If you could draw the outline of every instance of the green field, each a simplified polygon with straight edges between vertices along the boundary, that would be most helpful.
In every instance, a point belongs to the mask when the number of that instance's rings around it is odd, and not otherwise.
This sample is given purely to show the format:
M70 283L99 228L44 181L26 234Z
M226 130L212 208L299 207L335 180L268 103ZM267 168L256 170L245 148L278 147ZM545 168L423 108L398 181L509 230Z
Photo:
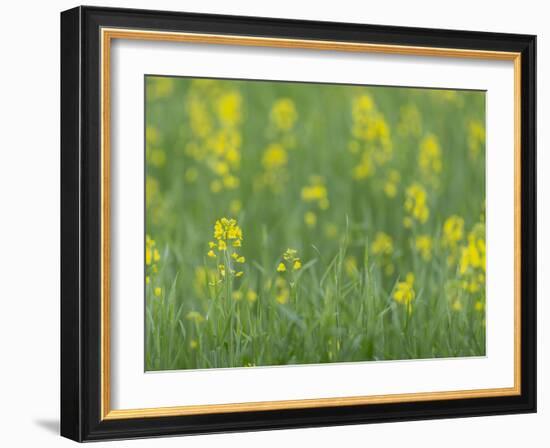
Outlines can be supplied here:
M146 233L145 237L146 370L189 369L468 356L485 356L485 92L258 81L236 81L146 76Z

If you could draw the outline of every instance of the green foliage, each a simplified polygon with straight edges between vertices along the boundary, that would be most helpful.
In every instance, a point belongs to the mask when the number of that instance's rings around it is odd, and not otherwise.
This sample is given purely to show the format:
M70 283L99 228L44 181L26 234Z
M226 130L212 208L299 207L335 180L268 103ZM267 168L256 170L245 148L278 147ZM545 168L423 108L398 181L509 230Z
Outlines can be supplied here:
M146 370L207 368L467 356L485 355L485 133L485 94L481 92L254 81L234 81L155 77L146 76ZM242 232L241 240L230 233L214 233L215 224L222 221Z

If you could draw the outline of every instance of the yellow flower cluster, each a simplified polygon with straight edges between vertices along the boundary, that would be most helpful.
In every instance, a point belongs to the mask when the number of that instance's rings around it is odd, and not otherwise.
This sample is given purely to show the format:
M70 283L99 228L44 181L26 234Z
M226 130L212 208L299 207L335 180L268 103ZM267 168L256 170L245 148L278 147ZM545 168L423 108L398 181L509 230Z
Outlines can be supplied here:
M263 171L257 179L255 184L257 188L262 188L266 187L275 193L280 193L288 177L287 166L289 161L288 150L295 146L295 138L293 129L298 118L298 114L294 102L288 98L281 98L276 100L272 106L270 113L270 129L271 141L264 151L262 158L262 163Z
M323 210L327 210L329 208L330 204L328 197L328 191L325 185L324 177L314 175L309 177L309 185L304 186L301 191L301 197L304 202L311 203L316 203L319 209Z
M298 118L298 114L294 102L288 98L280 98L273 104L270 115L270 120L277 130L284 132L288 132L292 130Z
M401 177L397 170L390 170L387 176L383 186L384 192L388 198L393 198L397 195L399 183L400 183Z
M476 223L465 239L463 218L457 215L453 215L446 219L443 226L442 245L448 252L447 261L450 267L457 270L458 280L454 282L449 282L448 287L450 291L449 295L452 299L451 308L455 311L461 311L463 307L460 297L459 289L478 298L473 306L476 311L483 311L484 307L485 293L484 289L485 283L486 261L485 230L485 225L483 221Z
M300 258L298 256L297 250L295 249L288 248L284 253L282 257L284 259L279 264L276 271L281 273L286 272L288 266L288 270L299 270L302 266Z
M432 252L433 242L432 238L428 234L423 234L416 237L415 242L415 249L420 255L423 260L427 262L431 260L432 256Z
M433 187L436 188L439 186L439 176L442 170L442 162L441 149L437 138L434 134L429 134L421 140L418 158L419 169L423 179Z
M235 219L223 218L216 221L214 227L214 241L209 241L209 249L207 256L211 258L222 258L223 264L218 264L218 269L221 277L225 277L227 269L233 277L240 277L245 273L241 270L237 271L233 269L233 263L243 264L246 258L237 252L237 248L242 246L243 235L242 230Z
M145 248L146 280L146 285L149 285L153 283L155 277L158 272L158 263L161 259L160 253L156 246L156 242L148 235L146 235ZM162 288L158 287L153 287L153 292L155 296L159 297L162 293Z
M485 283L486 261L485 230L484 223L478 223L468 235L467 241L466 245L461 248L461 252L459 266L459 273L463 280L462 285L465 290L471 293L477 293L482 289Z
M457 215L452 215L446 219L443 225L442 240L442 247L448 250L447 263L450 265L454 264L458 255L458 246L464 235L464 219Z
M193 80L187 99L187 106L192 137L186 147L186 154L206 167L213 177L210 183L210 188L213 193L218 193L224 190L233 190L239 187L240 183L238 172L240 167L242 138L240 130L240 126L242 119L242 96L237 90L224 91L215 80ZM194 182L199 175L196 167L189 167L185 173L185 179L189 182Z
M275 299L279 304L283 305L287 303L290 297L290 290L288 285L286 281L283 277L277 277L275 280Z
M412 312L412 303L415 298L414 281L415 281L414 274L409 272L406 276L405 281L398 282L393 293L393 297L396 302L405 306L406 306L407 311L410 315Z
M235 301L240 302L245 296L247 301L251 304L252 304L256 301L258 296L257 295L256 291L250 288L249 287L244 295L241 290L237 290L233 291L232 295L232 299Z
M378 232L375 236L374 240L371 245L371 250L374 256L378 256L381 261L381 263L384 267L384 271L387 276L391 275L394 271L394 266L391 261L391 257L393 253L393 241L391 237L387 234L383 232Z
M358 156L358 160L353 170L352 174L354 179L359 180L365 179L373 175L378 167L385 165L393 156L393 151L389 125L382 114L378 111L373 99L368 94L364 94L355 98L352 105L352 138L348 145L349 151Z
M411 228L415 222L423 224L429 219L429 209L427 203L427 194L425 189L418 183L414 183L406 189L405 207L406 215L403 221L404 226L407 228Z
M273 143L268 146L264 152L262 159L262 164L265 170L269 172L283 168L287 166L288 160L288 155L286 150L284 146L278 143Z
M374 255L391 255L393 251L393 241L391 237L387 234L383 232L378 232L376 235L374 240L372 244L372 251Z
M443 227L443 247L454 248L461 241L464 235L464 219L457 215L452 215L445 220Z
M298 253L296 249L289 248L282 254L282 260L278 265L276 269L277 273L283 274L289 271L298 271L302 266L301 259L298 257ZM292 275L288 280L282 275L275 277L275 298L278 303L282 305L287 303L291 294L291 289L294 285L295 279Z

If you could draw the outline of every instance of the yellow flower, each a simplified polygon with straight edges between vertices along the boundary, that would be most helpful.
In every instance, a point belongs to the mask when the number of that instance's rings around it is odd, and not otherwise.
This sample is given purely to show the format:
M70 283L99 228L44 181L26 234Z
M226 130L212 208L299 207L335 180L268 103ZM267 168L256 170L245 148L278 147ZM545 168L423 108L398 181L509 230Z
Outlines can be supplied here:
M374 174L377 166L381 166L387 163L392 157L392 145L389 127L384 117L377 109L371 96L364 94L355 98L352 105L352 139L348 145L351 152L359 156L358 164L353 169L353 177L357 180L365 179Z
M222 176L228 173L229 171L229 165L225 162L221 161L217 161L214 165L214 172L219 175Z
M398 189L398 185L400 181L400 176L399 172L395 170L391 170L388 175L388 176L384 185L384 191L387 197L394 198L397 194Z
M291 99L287 98L281 98L276 101L271 109L271 113L270 117L272 122L276 128L282 131L289 131L293 128L298 116L294 103Z
M288 248L283 255L283 259L286 261L293 261L295 258L296 260L297 250L295 249Z
M466 244L460 248L460 257L458 265L459 270L459 274L462 279L462 288L466 291L472 294L478 293L484 289L485 285L486 257L485 234L485 225L482 223L477 223L468 235Z
M194 339L191 340L189 345L191 350L194 350L198 348L198 342Z
M235 290L237 291L233 291L232 295L232 299L236 301L240 301L243 297L243 293L239 290Z
M412 312L412 302L415 298L414 283L414 276L412 273L408 273L405 281L399 282L397 284L393 294L393 298L397 303L405 305L409 314Z
M162 293L162 288L158 287L155 287L154 290L154 295L158 297L160 297Z
M428 220L429 216L429 210L427 204L427 195L425 190L419 183L414 183L406 189L405 209L407 214L404 220L405 227L411 227L413 222L417 221L422 224Z
M240 184L240 180L235 176L231 175L228 175L223 177L223 184L228 190L232 190L238 188Z
M223 217L215 221L213 235L215 241L209 242L210 251L208 252L208 256L213 257L217 256L214 250L222 251L226 253L222 257L224 264L218 264L218 272L223 279L227 273L236 278L242 277L245 273L242 271L235 272L233 268L231 260L241 264L245 263L245 257L239 254L236 250L237 247L241 247L243 238L243 233L236 220Z
M219 99L217 103L217 110L220 120L223 124L231 127L236 125L240 122L241 118L241 106L242 100L241 96L238 92L234 91L223 94Z
M155 247L156 244L154 240L148 235L146 235L145 253L145 257L146 265L151 265L153 261L159 261L160 259L160 255L158 251Z
M202 323L204 320L204 318L200 312L196 311L191 311L187 313L186 318L186 319L191 321L197 324Z
M236 219L221 218L223 219L215 221L214 230L214 237L218 242L218 246L220 241L235 240L242 240L242 230L238 225Z
M435 186L439 185L437 177L442 171L442 161L440 145L436 136L432 134L428 134L421 142L418 160L420 170L423 177Z
M249 303L254 303L257 299L257 294L254 290L250 289L248 289L246 294L246 298Z
M309 211L304 214L304 221L307 226L311 228L316 226L317 221L317 217L315 213L310 211Z
M302 266L301 260L298 256L297 257L298 253L296 249L288 248L283 254L282 259L283 257L283 262L280 262L277 268L277 272L285 272L288 270L299 270Z
M150 282L150 277L148 276L146 276L146 284L149 284Z
M193 80L186 96L186 102L190 133L185 146L185 154L197 162L206 166L216 177L209 182L210 191L215 194L221 193L225 189L236 189L240 184L237 172L240 166L242 138L239 126L242 120L242 96L236 89L226 90L220 82L212 80ZM198 169L194 166L185 171L185 179L188 183L195 182L199 175Z
M266 170L271 170L278 169L287 165L288 161L287 153L285 149L281 144L277 143L271 143L267 148L264 153L262 160L262 164Z
M456 215L452 215L444 221L443 230L443 246L447 248L452 248L456 247L457 243L462 240L464 233L464 221L461 217Z
M215 252L213 250L209 250L211 251L208 251L207 256L213 258L217 257L216 256Z
M416 249L420 254L424 261L430 261L432 256L432 244L433 246L432 238L428 235L420 235L416 237L415 244Z
M328 209L330 204L328 198L328 192L326 187L324 184L324 179L319 176L310 176L310 184L302 188L301 193L302 200L305 202L317 202L318 207L322 210Z
M373 175L375 170L375 166L370 153L368 152L364 152L361 157L360 162L354 167L353 172L353 179L360 180L365 179Z
M481 235L474 230L468 236L468 242L466 246L462 248L460 263L460 273L463 274L470 268L476 269L480 269L485 273L486 265L486 249L484 237L484 226Z
M283 305L287 303L290 296L290 292L289 292L288 288L284 287L285 288L280 289L276 295L276 300L279 304Z
M479 312L483 311L484 307L484 303L482 301L478 300L479 301L476 301L474 306L475 310Z
M452 307L451 305L453 311L461 311L463 307L461 301L457 299L452 303Z
M371 247L372 247L372 251L374 255L391 255L393 251L393 242L391 237L387 234L383 232L378 232L376 235Z

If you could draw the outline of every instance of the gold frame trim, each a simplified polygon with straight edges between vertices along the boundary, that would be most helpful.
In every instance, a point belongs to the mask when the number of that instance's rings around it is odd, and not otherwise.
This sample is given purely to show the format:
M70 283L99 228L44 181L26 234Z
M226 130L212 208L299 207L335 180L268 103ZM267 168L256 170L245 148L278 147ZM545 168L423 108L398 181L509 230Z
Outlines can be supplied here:
M190 33L148 31L133 29L101 28L101 35L101 231L101 389L100 406L101 420L193 415L238 412L295 409L420 401L512 396L521 394L521 323L520 319L521 301L520 237L521 231L521 53L447 48L293 39ZM110 123L110 51L112 39L124 39L265 47L306 49L330 51L362 52L418 56L449 57L513 61L514 67L514 253L515 288L514 294L514 387L504 388L382 395L254 402L115 410L110 408L111 391L110 386L111 371L110 366Z

